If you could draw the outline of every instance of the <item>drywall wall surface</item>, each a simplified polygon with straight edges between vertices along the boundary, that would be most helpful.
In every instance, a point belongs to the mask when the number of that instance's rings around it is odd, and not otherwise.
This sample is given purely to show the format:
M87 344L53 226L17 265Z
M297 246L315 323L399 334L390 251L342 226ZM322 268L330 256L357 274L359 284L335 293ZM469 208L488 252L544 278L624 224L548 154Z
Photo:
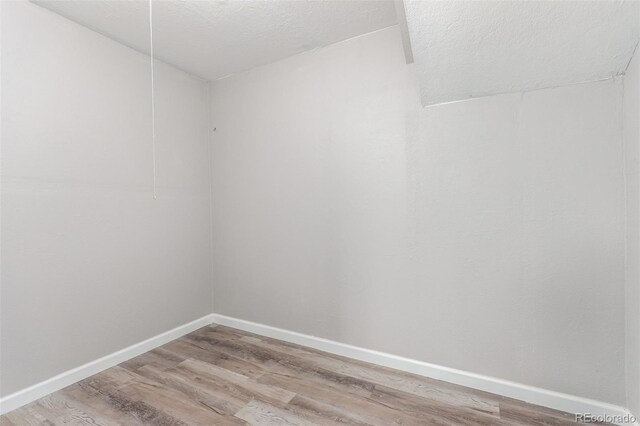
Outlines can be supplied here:
M1 392L3 396L202 316L211 312L210 285L210 195L208 116L209 103L206 84L156 61L156 114L158 199L152 198L152 154L149 58L36 5L25 2L3 2L2 37L2 221Z
M627 244L626 265L626 352L627 386L627 406L636 416L640 416L640 277L639 273L640 261L640 210L639 206L640 194L640 83L640 53L636 51L624 77L623 110L623 127L627 200L626 240Z
M490 95L564 85L602 79L622 74L626 68L640 35L640 2L634 0L606 1L487 1L473 2L404 0L405 8L413 55L417 66L423 104L428 105Z
M2 193L2 130L1 132L2 124L2 112L1 114L2 106L2 80L0 77L0 194ZM2 268L2 246L1 242L2 234L2 197L0 196L0 310L2 306L2 276L1 272ZM2 2L0 2L0 52L2 51ZM0 378L2 374L2 352L0 349ZM0 53L0 76L2 75L2 56ZM0 342L2 338L2 327L0 323ZM1 322L1 313L0 311L0 320ZM1 382L0 387L1 389Z
M214 312L451 367L618 404L624 404L624 197L621 122L621 81L615 80L520 94L503 95L426 108L420 106L415 68L405 64L400 32L395 26L212 83L213 177Z

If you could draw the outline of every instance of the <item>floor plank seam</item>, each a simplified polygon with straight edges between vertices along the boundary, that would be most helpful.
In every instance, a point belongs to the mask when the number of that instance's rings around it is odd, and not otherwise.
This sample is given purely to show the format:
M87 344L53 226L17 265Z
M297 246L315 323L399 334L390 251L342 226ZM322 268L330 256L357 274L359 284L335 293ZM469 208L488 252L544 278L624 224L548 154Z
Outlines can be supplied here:
M544 425L563 426L575 424L572 415L499 396L335 355L222 326L211 326L202 328L162 346L88 378L12 412L0 419L8 426L42 424L54 425L68 423L104 425L166 424L171 425L209 424L380 425L401 424L405 425L476 426L498 425L504 426Z

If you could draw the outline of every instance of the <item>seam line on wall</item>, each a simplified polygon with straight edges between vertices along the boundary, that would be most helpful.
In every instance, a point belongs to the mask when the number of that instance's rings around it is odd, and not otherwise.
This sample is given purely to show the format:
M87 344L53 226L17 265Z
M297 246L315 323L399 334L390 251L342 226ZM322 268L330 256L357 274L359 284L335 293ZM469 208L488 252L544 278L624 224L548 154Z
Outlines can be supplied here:
M625 79L623 76L621 80L620 99L620 130L622 158L623 201L623 207L624 211L623 220L623 239L624 249L623 253L624 281L624 290L626 295L627 284L629 280L629 273L628 269L629 265L628 253L629 249L628 226L629 221L628 212L628 194L627 165L627 159L624 117L625 87L624 89ZM629 406L628 378L629 370L627 351L627 336L628 332L627 317L628 308L625 296L624 305L624 338L625 340L624 367L625 387L624 385L625 404Z

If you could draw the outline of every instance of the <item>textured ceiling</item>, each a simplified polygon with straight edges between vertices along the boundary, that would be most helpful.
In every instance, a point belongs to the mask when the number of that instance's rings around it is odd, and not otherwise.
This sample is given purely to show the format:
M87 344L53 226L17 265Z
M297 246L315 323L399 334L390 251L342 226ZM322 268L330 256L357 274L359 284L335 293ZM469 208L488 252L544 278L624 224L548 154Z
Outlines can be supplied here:
M502 93L523 91L608 78L624 72L640 36L640 0L558 1L443 1L405 0L408 59L412 51L417 68L423 105L428 105ZM397 20L393 1L341 0L274 0L262 1L240 0L177 0L167 1L153 0L155 57L207 80L213 80L296 54L395 24ZM145 53L149 52L149 1L83 0L33 0L34 2Z
M613 1L436 1L404 0L412 51L418 70L423 104L428 105L508 92L515 92L602 79L621 74L625 70L640 36L640 2L636 0Z
M396 24L394 1L343 0L339 1L242 1L234 0L203 1L187 0L157 1L153 1L154 53L159 59L205 79L212 80L336 42ZM84 1L34 0L35 3L145 53L149 53L149 1Z

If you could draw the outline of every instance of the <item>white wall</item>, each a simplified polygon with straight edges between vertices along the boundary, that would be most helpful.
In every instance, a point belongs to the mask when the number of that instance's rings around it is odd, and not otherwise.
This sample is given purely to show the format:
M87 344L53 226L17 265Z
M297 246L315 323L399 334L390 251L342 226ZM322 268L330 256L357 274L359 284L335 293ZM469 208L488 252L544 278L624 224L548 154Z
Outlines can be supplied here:
M624 158L628 193L637 185L637 118L638 56L624 79L520 94L505 95L421 109L414 68L405 65L399 31L394 27L214 82L211 105L205 84L157 61L156 65L159 198L152 200L149 59L30 3L2 2L2 297L0 309L0 395L5 395L210 312L210 262L213 257L214 308L216 312L440 364L632 407L638 414L638 341L632 327L640 327L636 264L627 260L625 289ZM208 119L216 126L213 154L213 224L210 220ZM638 214L637 201L628 197L626 214ZM627 220L627 236L632 235L638 223ZM621 122L623 101L625 146L623 153ZM633 255L635 240L627 238L629 256Z
M640 79L640 53L636 51L624 78L623 109L623 134L624 140L627 201L627 214L626 299L626 358L627 380L627 406L636 416L640 416L640 277L639 273L640 259L640 207L639 203L640 189Z
M618 404L625 403L624 376L624 197L621 122L622 84L617 80L518 94L510 94L421 109L413 67L405 65L399 30L393 27L212 83L212 125L217 127L213 143L213 176L214 312L465 370Z
M158 200L152 198L152 168L149 58L28 2L3 2L2 31L2 218L1 395L5 395L112 352L210 313L210 228L209 107L208 85L157 61L156 84Z

